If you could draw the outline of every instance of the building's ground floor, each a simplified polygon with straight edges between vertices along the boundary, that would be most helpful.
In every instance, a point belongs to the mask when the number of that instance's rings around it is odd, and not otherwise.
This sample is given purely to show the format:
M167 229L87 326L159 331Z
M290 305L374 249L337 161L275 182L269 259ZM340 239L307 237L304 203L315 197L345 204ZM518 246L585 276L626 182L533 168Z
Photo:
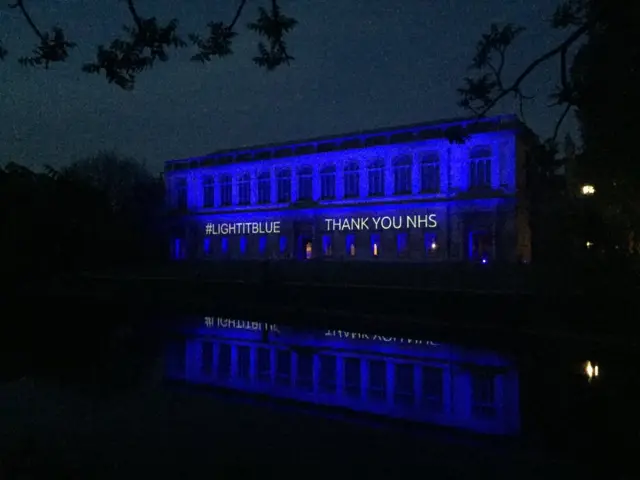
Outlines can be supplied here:
M512 199L497 198L459 202L352 205L341 207L290 208L285 210L250 211L209 214L202 213L182 218L174 228L171 243L172 257L176 259L298 259L302 261L314 259L393 261L472 261L487 262L495 260L513 262L530 260L530 237L526 220L522 212L518 212Z

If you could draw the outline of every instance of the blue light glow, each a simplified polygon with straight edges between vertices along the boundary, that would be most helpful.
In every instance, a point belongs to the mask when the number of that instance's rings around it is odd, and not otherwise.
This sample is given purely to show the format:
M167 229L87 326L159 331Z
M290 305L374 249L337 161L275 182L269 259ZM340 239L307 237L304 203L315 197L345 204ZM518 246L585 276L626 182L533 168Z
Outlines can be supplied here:
M517 434L520 428L518 372L506 357L490 351L474 350L430 341L337 330L307 331L276 325L207 316L200 324L185 329L186 336L184 356L167 365L167 377L177 380L226 388L400 418L455 427L493 434Z

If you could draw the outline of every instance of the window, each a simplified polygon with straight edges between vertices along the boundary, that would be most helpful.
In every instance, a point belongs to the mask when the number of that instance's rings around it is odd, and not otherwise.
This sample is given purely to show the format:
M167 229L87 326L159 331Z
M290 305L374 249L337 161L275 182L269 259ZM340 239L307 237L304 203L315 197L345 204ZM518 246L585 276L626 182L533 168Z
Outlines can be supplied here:
M241 205L249 205L251 202L251 178L249 173L245 173L239 177L238 182L238 203Z
M220 183L220 193L221 197L220 202L222 206L232 206L232 179L231 175L226 174L221 176Z
M208 237L204 239L203 250L203 251L206 257L207 256L211 255L212 251L211 246L211 238Z
M240 251L242 255L246 254L247 250L247 237L245 236L241 236L240 239Z
M298 174L298 200L313 200L313 172L312 167L306 166L299 169Z
M491 158L492 156L490 147L474 147L471 151L469 165L469 189L491 187Z
M292 357L291 352L287 350L277 350L276 359L276 367L275 369L276 383L282 386L291 386L291 380L292 367L291 369Z
M214 365L213 356L213 343L208 341L202 343L202 354L201 373L204 375L211 375L213 372L213 363Z
M217 378L221 380L228 380L231 374L232 360L232 352L230 344L218 344Z
M395 364L395 371L394 394L394 402L399 405L406 406L410 406L414 405L415 399L415 391L414 368L414 364Z
M214 185L214 175L208 175L203 178L203 208L209 208L214 207L215 199L214 194L215 190Z
M472 375L472 411L475 416L484 418L493 416L496 412L495 398L494 375L487 372L474 372Z
M424 193L438 193L440 190L440 163L438 155L435 153L429 153L422 156L420 168L421 182L421 191Z
M344 198L350 198L359 197L360 193L360 172L359 165L355 162L350 162L345 166L344 171Z
M370 239L372 256L377 257L379 256L380 244L380 235L378 234L371 234Z
M421 403L424 408L431 411L438 411L442 410L443 402L443 372L440 368L434 367L426 367L422 367L422 380Z
M269 172L262 172L258 177L258 204L267 204L271 202L271 180Z
M380 196L384 195L384 186L385 182L384 167L384 161L381 159L376 159L369 164L368 169L368 175L369 185L368 196Z
M264 255L266 253L267 243L267 237L265 236L263 236L259 238L259 247L260 255Z
M287 203L291 201L291 173L289 169L281 169L277 174L277 199L278 203Z
M221 249L224 254L227 254L229 249L229 244L228 239L227 237L223 237L221 240Z
M394 188L394 194L399 195L411 193L411 180L412 158L408 155L404 155L394 159L393 164Z
M399 256L404 257L408 256L409 250L408 239L408 235L405 231L397 234L396 241L397 239L397 252Z
M332 239L331 235L325 234L327 235L323 235L322 240L323 254L326 256L331 256L332 254Z
M177 178L175 185L176 203L175 205L178 210L187 210L187 178Z
M247 381L251 380L251 350L249 346L242 345L237 347L237 375L239 379Z
M295 381L297 390L305 392L310 392L314 390L313 375L314 355L309 351L301 350L297 351L297 372Z
M492 255L493 247L493 240L490 232L482 231L469 232L469 239L468 254L470 259L482 261L485 264Z
M344 363L344 374L345 390L348 396L355 397L361 397L361 361L357 358L345 358Z
M386 401L387 376L386 369L386 362L381 360L374 360L369 362L369 376L368 391L370 399Z
M270 349L266 348L257 348L257 371L258 381L266 383L271 383L272 379L272 366L271 353Z
M319 355L320 364L320 368L318 385L322 393L335 393L337 385L337 360L335 355L324 354Z
M346 236L346 252L348 256L354 257L356 254L355 236L356 235L350 234Z
M287 251L287 240L286 236L281 236L279 240L279 249L281 254L285 254Z
M336 181L336 170L335 166L327 166L321 170L320 174L321 182L321 199L326 200L335 199Z
M438 249L437 237L432 233L424 233L424 245L425 251L428 255L432 255L436 253Z

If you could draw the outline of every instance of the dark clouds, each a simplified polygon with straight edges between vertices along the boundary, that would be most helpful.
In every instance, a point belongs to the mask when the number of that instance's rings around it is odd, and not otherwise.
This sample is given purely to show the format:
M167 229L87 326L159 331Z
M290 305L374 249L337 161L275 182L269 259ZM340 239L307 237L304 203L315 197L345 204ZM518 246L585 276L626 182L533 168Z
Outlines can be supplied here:
M465 73L476 42L491 22L513 21L529 27L510 63L515 68L554 43L558 37L545 22L557 2L546 0L534 3L517 0L471 2L467 0L410 0L396 1L301 0L282 2L286 12L301 22L289 40L296 63L271 74L251 65L255 37L243 30L233 57L204 66L190 63L188 51L176 53L170 62L142 75L134 92L123 92L100 77L80 73L80 64L92 56L95 44L109 41L122 23L128 22L125 5L117 0L30 0L29 5L37 22L44 26L60 23L81 45L71 61L48 72L21 68L14 60L35 42L23 19L12 14L0 16L0 35L13 55L0 65L0 161L17 160L29 165L44 163L61 164L100 149L114 149L146 160L157 170L166 159L202 154L224 148L286 140L456 116L463 113L457 108L455 90ZM140 13L166 19L179 17L184 31L202 30L208 19L229 19L236 3L205 0L182 2L138 0ZM539 133L549 134L554 113L545 109L545 95L555 78L553 64L530 82L530 91L541 90L541 99L528 110L527 120ZM501 111L512 111L512 105L504 104Z

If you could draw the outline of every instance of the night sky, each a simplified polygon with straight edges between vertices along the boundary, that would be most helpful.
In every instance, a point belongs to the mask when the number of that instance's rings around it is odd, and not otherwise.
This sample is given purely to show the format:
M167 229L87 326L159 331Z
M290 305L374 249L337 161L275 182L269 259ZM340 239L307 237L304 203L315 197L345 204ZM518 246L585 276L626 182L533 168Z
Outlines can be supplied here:
M476 42L492 22L514 22L528 27L510 61L511 70L524 66L526 60L546 50L561 37L547 25L557 0L524 1L520 0L404 0L400 1L282 0L283 11L300 22L289 39L290 53L297 58L293 65L268 74L251 63L257 37L242 26L233 57L203 65L190 62L191 49L175 52L169 62L139 76L135 92L124 92L101 77L82 73L79 66L93 57L96 44L109 42L124 23L131 24L125 4L118 0L26 0L35 22L44 30L57 23L66 30L69 38L79 44L70 61L47 71L21 67L15 60L28 52L37 41L18 12L7 8L5 0L0 8L0 37L12 54L0 66L0 163L15 161L31 166L47 163L58 166L101 150L113 150L145 160L153 170L160 171L165 160L199 155L226 148L290 140L453 117L465 114L456 106L456 91L472 57ZM143 16L155 15L163 21L178 17L184 37L192 30L204 33L207 20L230 20L237 5L235 1L192 0L183 2L164 0L137 0L138 12ZM527 93L540 92L538 100L526 110L526 121L540 134L549 136L557 111L546 109L546 95L556 81L556 62L529 81ZM242 25L254 19L258 1L251 0ZM495 113L514 112L511 100Z

